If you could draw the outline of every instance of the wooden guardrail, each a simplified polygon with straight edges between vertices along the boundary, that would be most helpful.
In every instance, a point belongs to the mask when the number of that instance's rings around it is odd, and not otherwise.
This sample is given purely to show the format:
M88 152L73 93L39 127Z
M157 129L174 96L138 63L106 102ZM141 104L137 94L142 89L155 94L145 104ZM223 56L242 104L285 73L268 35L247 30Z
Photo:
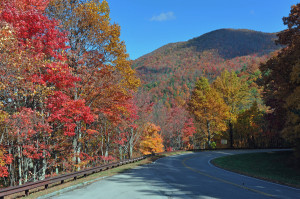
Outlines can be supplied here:
M8 196L14 194L19 193L24 191L26 196L29 195L29 190L40 187L44 186L46 190L47 189L49 185L55 183L59 182L62 184L67 180L72 178L75 180L80 176L86 176L93 173L99 172L126 164L135 162L146 158L148 156L143 156L139 157L118 162L107 164L95 167L89 168L76 172L75 172L64 174L57 176L34 182L30 182L26 183L23 185L10 187L2 189L0 189L0 199L4 199L5 196Z

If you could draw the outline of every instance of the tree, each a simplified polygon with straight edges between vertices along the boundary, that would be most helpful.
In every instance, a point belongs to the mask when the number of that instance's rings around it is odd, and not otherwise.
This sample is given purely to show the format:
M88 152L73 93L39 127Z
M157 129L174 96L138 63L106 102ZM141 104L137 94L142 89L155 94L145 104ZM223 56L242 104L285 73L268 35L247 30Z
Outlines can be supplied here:
M234 129L236 132L234 136L234 137L236 141L236 145L240 148L244 147L251 148L264 147L266 146L261 146L261 142L266 141L262 138L264 133L263 124L264 120L263 115L264 117L263 112L259 110L257 102L254 102L250 108L251 109L245 110L245 111L238 114Z
M65 64L66 58L63 52L67 47L66 45L67 39L65 33L58 30L58 22L44 15L44 11L49 2L42 0L27 0L13 1L4 0L0 2L1 13L0 14L1 28L0 39L1 37L0 49L1 63L0 78L1 86L0 90L1 94L2 113L7 114L7 122L1 132L1 137L0 144L5 146L7 153L12 156L13 166L9 166L10 182L11 186L16 183L21 184L31 178L34 180L46 178L46 171L50 162L49 153L52 149L51 144L55 143L50 134L51 128L49 124L48 118L51 113L47 107L48 99L53 98L56 92L66 93L66 89L74 86L74 82L80 80L72 74L72 69ZM30 168L29 164L39 162ZM29 176L30 171L33 176Z
M146 126L148 121L150 121L151 117L153 103L150 100L150 95L143 90L141 88L135 95L133 99L129 101L132 103L132 107L135 113L134 112L135 117L131 118L131 122L129 126L129 131L127 135L128 145L129 151L128 149L128 154L129 158L133 158L133 149L138 145L141 140L142 135L143 137L143 132Z
M84 53L89 52L93 52L102 55L98 60L105 65L97 68L108 67L112 71L119 74L118 79L123 88L134 90L138 87L140 83L139 79L135 75L135 71L130 68L131 63L128 59L128 56L124 42L120 41L120 25L110 23L109 12L110 12L108 4L105 0L101 2L98 0L88 0L84 1L76 0L51 0L48 8L48 14L53 17L62 21L63 29L69 31L68 37L71 50L69 53L69 65L76 69L82 65L79 60L81 60Z
M207 79L202 76L196 83L196 85L192 93L192 95L188 105L188 109L198 123L201 124L201 128L206 134L208 147L211 147L211 140L214 136L222 131L226 130L226 126L224 122L228 117L228 107L219 93L215 88L211 87Z
M230 140L230 146L233 147L233 124L240 110L242 110L247 103L248 95L249 97L248 87L246 83L241 78L237 77L236 73L232 71L231 73L225 70L221 74L213 83L213 88L214 88L220 93L222 98L229 109L229 114L228 121Z
M173 107L168 110L169 114L169 118L168 116L167 121L166 127L167 127L163 133L163 136L166 143L170 143L169 144L168 147L172 147L173 149L178 150L183 148L183 130L186 119L187 112L183 107L177 106L174 104L173 103Z
M158 132L160 131L160 127L155 125L151 123L148 123L144 130L142 140L140 144L140 151L145 155L155 153L159 153L164 151L163 141L161 136Z
M68 1L51 1L51 6L47 7L50 0L0 0L0 168L0 175L4 180L0 182L12 186L30 181L41 180L54 173L67 172L112 160L119 152L121 160L129 150L131 157L134 149L139 147L140 140L142 130L134 132L129 130L144 129L147 117L138 121L138 112L147 111L147 105L139 111L132 94L139 84L139 80L130 66L124 43L119 40L120 30L118 25L110 23L108 6L106 1ZM66 16L71 18L62 18L63 28L54 17L55 13L59 17ZM67 6L65 10L59 6ZM45 13L46 7L48 12L48 17ZM53 13L48 11L52 9Z
M183 131L182 129L183 133L183 138L182 138L184 146L187 149L193 149L194 147L194 134L196 133L196 129L194 125L194 122L192 118L189 118L189 119L185 121Z
M259 65L263 75L262 80L264 87L264 98L266 105L270 106L273 110L271 114L274 120L273 121L278 125L272 125L273 129L282 132L283 136L295 146L296 150L295 154L299 165L300 163L300 105L299 101L300 93L300 60L299 56L300 48L300 24L299 20L300 14L300 4L292 5L289 17L283 17L284 26L285 24L289 28L279 33L277 43L287 46L277 54L276 54L264 64Z
M110 128L117 130L116 134L120 134L118 129L122 118L122 109L126 109L126 103L132 96L132 91L136 90L141 81L136 77L134 70L130 67L131 63L128 56L124 42L120 41L120 26L111 23L109 16L109 7L107 1L91 0L82 1L80 0L51 0L47 12L49 16L60 20L63 26L62 29L68 31L68 36L70 48L66 52L68 56L68 66L74 69L74 74L81 79L71 91L70 94L76 100L84 100L86 105L91 109L91 113L97 116L99 122L104 121L103 127L109 124ZM77 127L73 142L75 148L80 149L80 145L79 138L83 136L79 122L76 122ZM105 157L108 158L108 151L113 132L105 131L105 139L106 146ZM92 127L100 132L104 132L98 124Z

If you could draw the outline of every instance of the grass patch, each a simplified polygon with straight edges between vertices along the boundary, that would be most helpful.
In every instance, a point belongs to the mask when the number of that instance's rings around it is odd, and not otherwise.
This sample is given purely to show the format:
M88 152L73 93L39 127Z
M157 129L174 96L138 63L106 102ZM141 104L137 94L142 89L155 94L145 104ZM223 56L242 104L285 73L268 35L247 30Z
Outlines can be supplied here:
M33 199L41 196L55 192L61 189L80 184L86 182L90 181L92 182L86 184L86 185L103 179L102 177L107 177L115 175L121 173L139 166L151 163L157 160L158 159L169 156L182 154L186 153L190 153L192 152L184 151L181 151L177 152L171 152L164 154L160 154L155 156L149 157L143 160L137 162L124 165L111 169L92 174L85 177L79 177L74 181L72 178L66 181L63 184L57 183L49 185L48 190L43 187L33 189L29 191L30 195L26 197L25 196L24 192L4 197L7 198L19 198L24 197L29 199Z
M292 162L293 152L291 151L281 151L277 152L254 153L246 154L241 154L221 157L215 159L211 161L215 166L239 173L258 178L266 180L295 187L300 188L300 169L293 166Z

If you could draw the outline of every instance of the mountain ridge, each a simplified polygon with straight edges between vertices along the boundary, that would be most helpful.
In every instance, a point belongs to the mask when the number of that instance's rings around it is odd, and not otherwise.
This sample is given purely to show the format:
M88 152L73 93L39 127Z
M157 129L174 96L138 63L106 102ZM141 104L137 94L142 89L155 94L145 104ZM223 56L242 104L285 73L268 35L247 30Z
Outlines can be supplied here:
M134 60L134 62L142 58L154 55L155 53L167 54L168 49L173 48L186 48L195 47L198 52L209 50L218 49L220 56L224 58L229 59L240 56L244 56L256 53L260 53L260 55L268 54L270 52L277 50L283 46L275 45L275 41L277 38L277 33L270 33L259 31L252 30L248 29L242 29L222 28L205 33L197 37L184 41L169 43L160 47L155 50L140 57ZM233 50L241 52L238 54L234 53L233 55L226 55L226 51L230 50L229 46L231 41L235 39L233 38L237 38L236 43L239 44L233 47L238 48ZM224 43L226 48L221 48L217 46L220 42ZM243 47L249 50L247 52L239 50ZM252 45L258 42L257 46ZM241 42L242 39L245 42ZM216 43L215 41L220 41ZM249 49L250 47L250 53Z
M248 30L224 29L213 31L189 40L185 42L178 42L165 45L152 52L145 55L132 62L132 67L135 68L142 82L141 91L147 94L153 104L153 114L152 116L154 123L162 127L163 136L167 137L175 132L167 126L173 120L169 120L176 111L180 112L180 116L188 118L189 114L186 110L187 105L196 82L202 77L207 78L209 82L213 82L224 70L233 71L249 85L250 94L249 99L252 102L257 102L259 106L263 107L261 96L261 87L256 84L256 80L262 75L259 69L259 65L265 62L272 56L271 52L278 50L282 47L275 45L276 33L266 33Z

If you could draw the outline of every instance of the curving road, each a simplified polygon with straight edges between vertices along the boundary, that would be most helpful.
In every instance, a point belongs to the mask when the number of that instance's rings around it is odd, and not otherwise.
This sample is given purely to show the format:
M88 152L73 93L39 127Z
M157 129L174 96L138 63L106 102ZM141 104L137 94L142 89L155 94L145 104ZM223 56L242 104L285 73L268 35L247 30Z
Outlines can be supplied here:
M84 187L55 196L55 198L68 198L72 199L79 198L103 198L107 199L111 198L115 199L122 198L126 199L141 198L141 199L148 198L154 199L159 198L189 198L212 199L219 199L223 198L234 199L244 199L249 198L253 199L266 198L288 198L293 199L300 198L300 189L293 188L268 182L245 176L223 170L215 167L209 163L210 160L221 156L242 153L270 151L268 150L251 150L237 151L229 150L227 151L210 151L187 154L176 156L172 156L160 159L151 164L138 167L125 173L113 176Z

